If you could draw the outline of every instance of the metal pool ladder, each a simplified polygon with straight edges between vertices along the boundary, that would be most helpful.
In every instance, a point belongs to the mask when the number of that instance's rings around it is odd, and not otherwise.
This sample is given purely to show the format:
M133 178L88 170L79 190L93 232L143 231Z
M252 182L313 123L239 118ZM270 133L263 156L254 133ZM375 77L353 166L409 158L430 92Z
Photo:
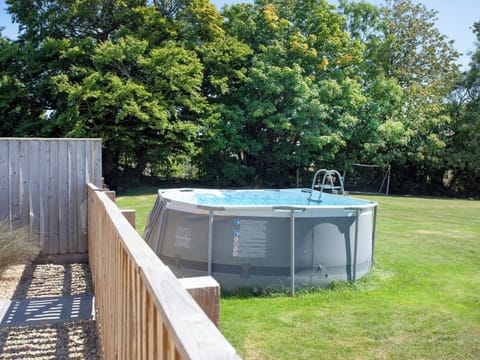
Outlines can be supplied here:
M310 195L308 199L310 201L321 201L321 197L324 190L331 190L332 193L340 193L341 195L345 195L344 188L343 179L339 172L335 170L319 169L314 175ZM318 176L322 174L322 180L319 186L318 198L316 199L313 198ZM334 182L336 178L339 182Z

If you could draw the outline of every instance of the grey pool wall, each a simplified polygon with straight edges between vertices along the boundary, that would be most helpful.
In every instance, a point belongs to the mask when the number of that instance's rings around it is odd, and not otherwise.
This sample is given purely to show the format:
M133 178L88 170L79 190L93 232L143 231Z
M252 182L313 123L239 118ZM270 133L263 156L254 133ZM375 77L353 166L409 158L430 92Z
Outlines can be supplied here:
M167 192L159 191L156 203L152 210L144 236L150 246L178 277L211 275L227 290L234 290L242 287L261 288L295 288L305 286L327 286L331 281L352 280L359 279L369 271L373 263L377 203L352 199L351 203L342 199L342 205L331 205L311 204L304 206L275 205L267 206L216 206L185 202L180 195L177 201L173 190Z

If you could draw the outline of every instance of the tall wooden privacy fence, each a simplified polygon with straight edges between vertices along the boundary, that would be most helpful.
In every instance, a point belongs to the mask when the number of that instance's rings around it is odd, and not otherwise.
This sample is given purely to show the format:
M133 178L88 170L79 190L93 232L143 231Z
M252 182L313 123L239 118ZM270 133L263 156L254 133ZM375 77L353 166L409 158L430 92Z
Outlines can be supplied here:
M89 183L88 188L88 220L89 260L94 281L98 331L104 359L240 359L235 351L183 287L170 270L161 261L134 229L106 193Z
M37 234L42 250L42 254L48 258L56 255L69 256L87 254L87 198L85 183L90 182L100 186L101 182L101 139L50 139L0 138L0 219L7 219L14 225L28 225L32 233Z

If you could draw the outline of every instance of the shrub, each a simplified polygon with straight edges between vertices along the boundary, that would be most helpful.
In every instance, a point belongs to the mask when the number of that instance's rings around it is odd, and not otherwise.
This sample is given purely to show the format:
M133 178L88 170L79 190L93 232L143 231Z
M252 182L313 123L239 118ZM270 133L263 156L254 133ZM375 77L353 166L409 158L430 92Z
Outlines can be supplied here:
M11 228L10 223L5 220L0 220L0 271L11 265L22 264L31 261L39 254L41 249L36 240L36 236L30 233L28 226L26 226L15 228Z

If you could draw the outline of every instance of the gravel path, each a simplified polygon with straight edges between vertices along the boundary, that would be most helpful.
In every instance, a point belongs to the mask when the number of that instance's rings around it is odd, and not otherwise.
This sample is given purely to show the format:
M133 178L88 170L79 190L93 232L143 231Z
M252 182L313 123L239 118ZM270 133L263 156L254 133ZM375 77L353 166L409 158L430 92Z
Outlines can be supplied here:
M0 328L0 359L98 359L97 350L97 340L95 324L95 320L82 320L73 322L68 322L52 325L20 326L11 326ZM12 266L0 275L0 299L8 300L35 299L46 297L87 294L93 293L91 274L87 264L76 264L58 265L48 264L36 265L32 264L24 266Z

